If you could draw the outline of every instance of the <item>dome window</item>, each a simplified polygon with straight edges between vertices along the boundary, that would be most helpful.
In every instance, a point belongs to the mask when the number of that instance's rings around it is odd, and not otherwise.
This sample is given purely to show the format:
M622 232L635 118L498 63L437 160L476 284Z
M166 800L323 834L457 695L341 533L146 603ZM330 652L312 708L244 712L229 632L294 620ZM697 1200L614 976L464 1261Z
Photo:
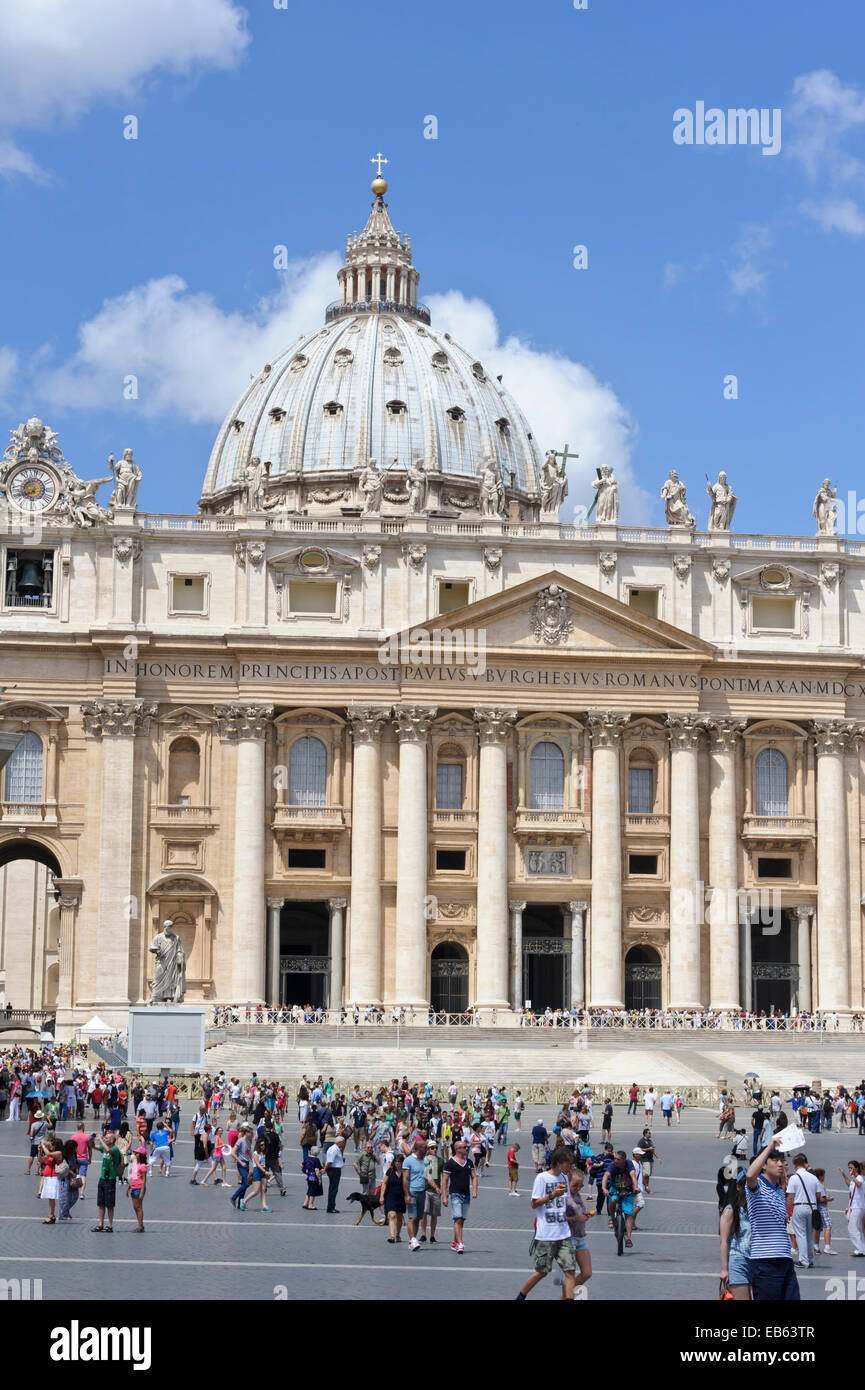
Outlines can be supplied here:
M398 417L404 415L407 410L406 403L398 400L392 400L387 403L386 408L389 415L393 417Z
M308 359L302 354L297 354L292 361L290 365L290 369L293 373L304 369L308 364Z
M486 381L486 375L482 365L478 360L472 364L471 370L474 376L480 383Z
M350 366L353 361L353 355L350 350L344 348L337 351L334 357L334 365L341 367Z
M457 422L463 421L465 418L465 413L464 409L458 406L453 406L448 408L446 413L451 420Z
M437 369L444 372L448 371L450 366L449 360L447 356L444 352L438 351L432 357L432 365Z
M396 347L391 347L386 349L383 355L384 365L390 367L396 367L403 365L403 358L401 352Z
M329 401L324 406L324 414L331 417L336 417L340 415L343 409L342 404L336 401Z
M281 423L286 418L286 410L280 407L274 407L269 412L269 419L275 424Z
M510 428L509 421L504 417L500 417L495 423L502 435L508 437L510 433Z
M232 422L232 427L238 434L243 428L245 422L238 418L235 418Z

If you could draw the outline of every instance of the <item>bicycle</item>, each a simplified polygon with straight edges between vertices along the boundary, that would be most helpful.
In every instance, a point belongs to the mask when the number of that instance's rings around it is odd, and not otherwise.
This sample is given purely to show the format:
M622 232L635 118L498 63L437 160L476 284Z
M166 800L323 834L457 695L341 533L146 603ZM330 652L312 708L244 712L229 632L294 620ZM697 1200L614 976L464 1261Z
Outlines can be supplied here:
M622 1210L623 1204L622 1198L626 1198L629 1194L622 1192L616 1192L608 1194L608 1211L613 1224L613 1231L617 1246L617 1255L622 1256L627 1236L626 1213Z

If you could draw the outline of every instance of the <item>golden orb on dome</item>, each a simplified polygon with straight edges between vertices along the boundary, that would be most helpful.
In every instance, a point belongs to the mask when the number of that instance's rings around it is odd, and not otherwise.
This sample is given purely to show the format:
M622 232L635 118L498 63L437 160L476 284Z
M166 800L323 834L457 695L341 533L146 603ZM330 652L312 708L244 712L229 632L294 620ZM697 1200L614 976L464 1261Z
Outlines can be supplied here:
M371 188L372 192L377 196L382 196L387 192L388 186L387 182L383 177L379 176L372 181Z

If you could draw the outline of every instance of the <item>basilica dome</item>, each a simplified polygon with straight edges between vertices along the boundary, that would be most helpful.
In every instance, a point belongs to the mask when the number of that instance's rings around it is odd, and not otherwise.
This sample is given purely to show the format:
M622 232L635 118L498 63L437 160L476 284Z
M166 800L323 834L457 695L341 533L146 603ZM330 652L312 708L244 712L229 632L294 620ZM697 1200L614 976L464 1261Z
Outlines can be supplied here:
M431 477L438 475L457 506L468 507L485 459L493 458L509 499L537 500L541 455L522 412L501 384L474 355L431 326L429 310L417 300L418 271L412 264L411 241L393 230L381 189L385 180L375 180L376 195L364 232L349 237L345 262L338 274L340 298L328 307L323 328L295 340L251 382L222 425L211 455L201 498L203 510L228 510L254 459L264 465L266 505L286 504L291 510L316 510L330 498L352 502L351 478L374 457L395 483L413 463L422 459Z

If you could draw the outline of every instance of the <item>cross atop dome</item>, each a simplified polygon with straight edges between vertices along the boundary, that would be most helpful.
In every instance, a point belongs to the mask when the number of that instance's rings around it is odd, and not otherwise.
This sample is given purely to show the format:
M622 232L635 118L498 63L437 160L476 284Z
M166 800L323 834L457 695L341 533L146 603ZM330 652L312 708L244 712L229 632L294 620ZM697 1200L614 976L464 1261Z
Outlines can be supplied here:
M380 198L386 192L388 187L387 182L382 176L381 167L382 163L386 164L390 161L379 152L377 155L371 158L370 162L377 165L377 176L373 181L371 187L374 194Z

